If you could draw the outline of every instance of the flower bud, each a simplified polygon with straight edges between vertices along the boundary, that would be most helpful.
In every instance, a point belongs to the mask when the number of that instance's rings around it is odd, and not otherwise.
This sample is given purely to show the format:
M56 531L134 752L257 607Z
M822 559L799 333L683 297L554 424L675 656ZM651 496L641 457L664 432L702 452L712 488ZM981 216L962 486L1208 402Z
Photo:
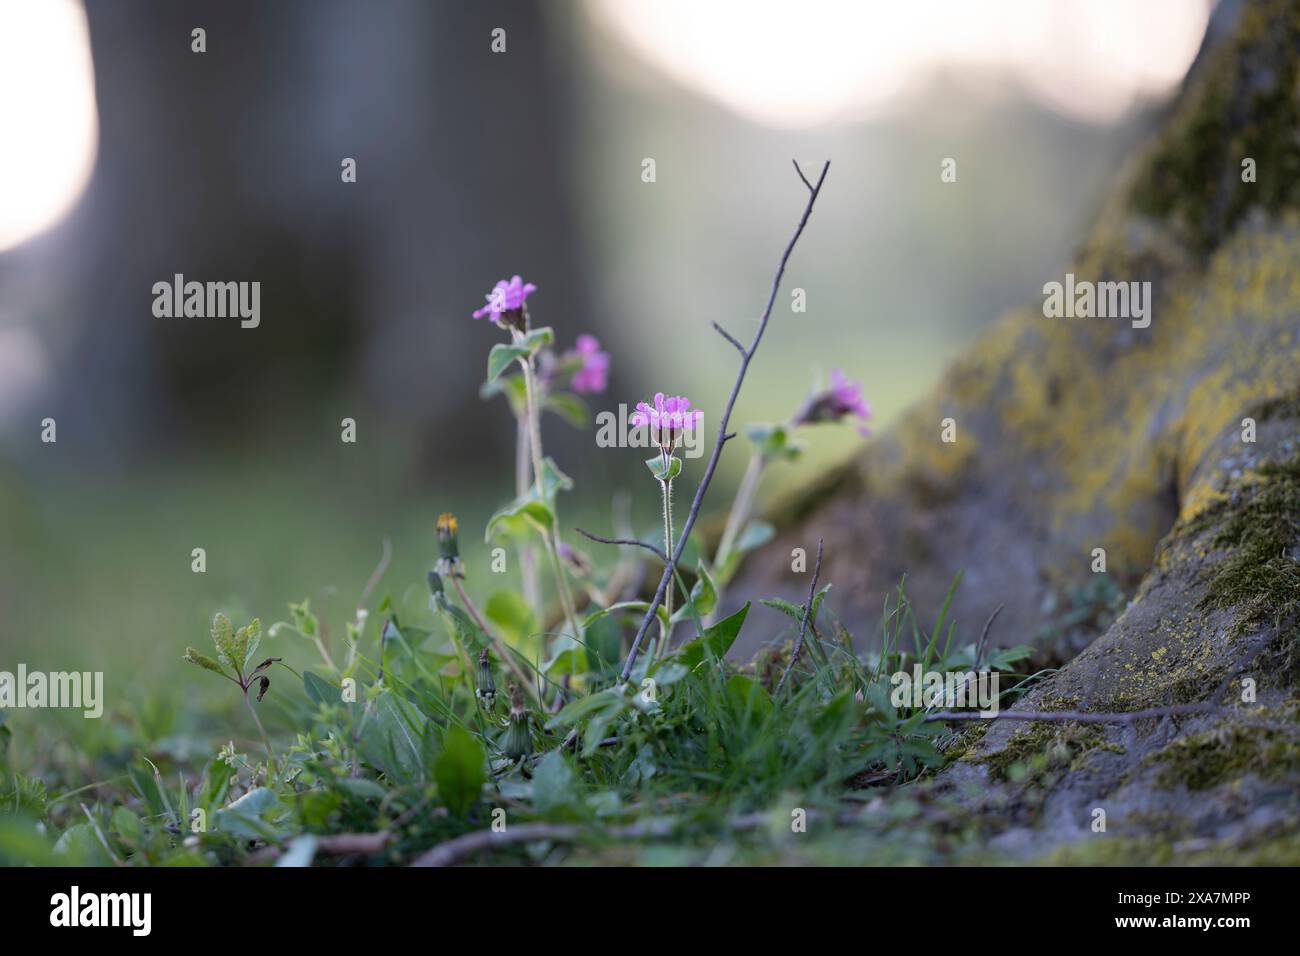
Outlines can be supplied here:
M489 651L485 649L480 652L476 685L476 698L484 709L490 712L494 709L496 694L496 688L492 673Z
M436 528L439 550L439 556L436 567L439 573L446 576L462 576L463 570L459 553L458 536L458 523L456 517L451 512L443 512L436 521Z
M509 686L511 705L509 724L502 747L503 754L510 759L521 759L531 755L533 749L528 712L524 706L522 692L518 686L512 682Z

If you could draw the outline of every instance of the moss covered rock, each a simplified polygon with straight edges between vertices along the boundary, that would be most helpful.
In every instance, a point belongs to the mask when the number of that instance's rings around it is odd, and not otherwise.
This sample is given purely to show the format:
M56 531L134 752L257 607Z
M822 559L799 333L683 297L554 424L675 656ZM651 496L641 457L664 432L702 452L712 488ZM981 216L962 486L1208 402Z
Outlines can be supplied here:
M1193 701L1216 705L1212 712L1111 725L997 721L940 775L940 787L988 819L991 846L1009 855L1066 862L1154 862L1296 858L1298 848L1300 557L1300 3L1264 0L1243 5L1231 30L1201 57L1160 133L1130 163L1070 269L1078 280L1152 283L1153 321L1144 329L1120 319L1046 318L1039 302L996 323L894 429L820 484L773 510L780 532L770 554L827 542L823 580L835 582L836 611L864 641L877 632L881 601L904 574L918 607L937 608L957 572L965 572L953 606L968 640L998 604L1006 604L993 638L1004 644L1031 643L1049 630L1059 597L1094 580L1095 549L1104 549L1107 578L1132 601L1083 650L1015 705L1017 709L1129 711ZM733 601L774 593L800 600L808 584L783 561L749 566L728 597ZM941 441L943 420L955 422L956 442ZM1255 182L1244 181L1242 162L1255 159ZM1097 810L1105 811L1106 832L1093 829Z

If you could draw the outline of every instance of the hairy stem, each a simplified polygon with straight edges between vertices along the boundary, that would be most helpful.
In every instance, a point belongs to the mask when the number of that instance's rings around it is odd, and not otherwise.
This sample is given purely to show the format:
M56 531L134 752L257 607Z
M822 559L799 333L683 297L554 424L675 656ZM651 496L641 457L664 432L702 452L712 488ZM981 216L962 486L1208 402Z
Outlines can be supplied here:
M673 551L672 488L672 481L661 481L664 537L664 556L671 556ZM657 657L662 657L668 653L671 641L673 605L674 601L674 587L670 585L665 595L664 606L667 613L668 622L661 625L661 638Z
M526 495L532 482L529 429L528 417L526 413L516 417L516 496L520 498ZM540 607L540 590L537 575L536 556L532 547L526 541L519 544L519 556L522 586L525 599L530 607Z
M541 449L539 394L531 358L520 358L519 363L523 369L526 397L526 410L529 426L529 442L534 474L534 480L539 498L545 496L543 467ZM551 527L543 529L543 542L549 554L556 581L557 591L566 622L575 641L581 639L581 631L577 624L573 601L559 556L555 536L558 520L553 511L553 522Z

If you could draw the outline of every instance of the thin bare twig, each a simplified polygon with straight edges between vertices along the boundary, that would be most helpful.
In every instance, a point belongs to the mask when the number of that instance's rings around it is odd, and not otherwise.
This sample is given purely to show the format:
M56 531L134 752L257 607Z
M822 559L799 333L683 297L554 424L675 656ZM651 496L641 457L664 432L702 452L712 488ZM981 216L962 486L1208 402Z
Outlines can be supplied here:
M1004 608L1005 604L999 604L987 620L976 646L972 670L978 672L980 664L992 624Z
M742 343L723 328L717 321L712 321L712 326L722 337L736 348L742 355L747 355L746 350Z
M581 535L596 542L611 545L625 545L643 548L651 552L661 561L667 562L668 558L664 551L647 542L633 539L619 538L607 538L593 534L581 528L575 527L574 530Z
M780 258L766 305L751 344L742 354L736 378L719 422L718 437L698 487L685 522L678 533L678 542L666 566L654 596L640 625L620 675L620 684L626 684L641 650L641 645L674 578L676 565L680 560L700 511L705 495L712 480L728 435L727 426L750 362L763 336L772 312L788 260L806 225L819 195L830 166L829 161L824 164L815 186L810 184L796 163L800 177L809 188L810 194L798 224Z
M803 172L797 161L798 160L791 160L797 173L804 184L810 191L814 192L816 191ZM819 181L818 187L820 187L820 183Z
M823 540L819 538L816 564L810 586L808 598L801 620L800 628L791 657L776 687L776 694L779 695L786 681L798 660L802 651L819 579L823 556Z

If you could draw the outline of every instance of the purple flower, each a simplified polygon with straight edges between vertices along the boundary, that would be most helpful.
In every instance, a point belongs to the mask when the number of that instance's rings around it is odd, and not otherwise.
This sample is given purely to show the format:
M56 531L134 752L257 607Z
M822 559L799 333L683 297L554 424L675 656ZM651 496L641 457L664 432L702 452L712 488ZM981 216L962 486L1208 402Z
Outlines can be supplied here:
M849 381L839 369L832 369L830 388L812 395L791 423L797 425L819 422L834 422L850 415L857 416L864 424L872 415L872 410L862 393L861 385ZM863 423L858 429L864 437L871 434Z
M523 283L520 275L516 275L508 282L504 279L497 282L493 290L485 296L488 304L472 313L476 320L489 314L494 322L499 322L503 313L517 312L522 309L528 296L538 288L532 283Z
M571 379L570 386L574 392L582 394L602 393L606 389L610 358L608 353L600 350L600 344L594 336L585 334L578 337L573 355L582 363Z
M675 432L686 429L693 429L698 423L703 413L699 410L690 410L691 401L683 396L667 397L662 393L656 393L653 407L646 402L639 402L634 413L628 418L632 426L649 426L651 430L669 441L675 440Z

